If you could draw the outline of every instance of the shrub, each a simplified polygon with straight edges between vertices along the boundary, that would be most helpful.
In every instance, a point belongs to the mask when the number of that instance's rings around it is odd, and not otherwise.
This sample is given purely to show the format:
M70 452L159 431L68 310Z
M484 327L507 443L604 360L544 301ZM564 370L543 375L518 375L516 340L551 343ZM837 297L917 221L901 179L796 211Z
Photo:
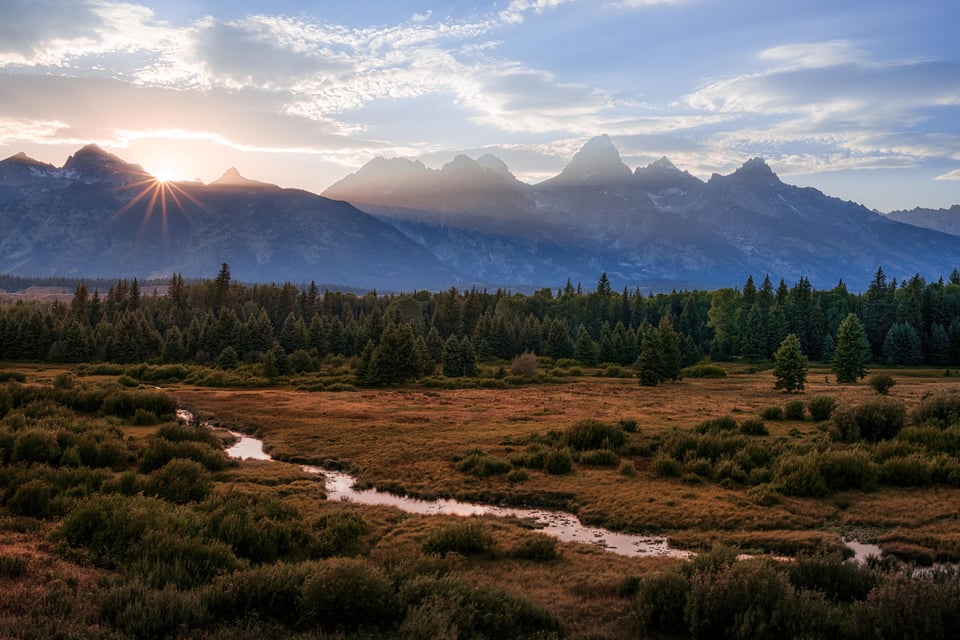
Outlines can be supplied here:
M217 576L240 568L241 564L228 545L220 541L203 540L189 535L182 535L157 528L146 532L127 566L127 572L137 576L154 588L161 588L171 583L182 589L189 589L208 583Z
M652 463L652 467L655 473L661 477L680 477L682 470L681 464L676 459L664 454L658 454L654 459Z
M142 473L148 473L160 468L175 458L184 458L198 462L210 471L220 471L236 463L230 459L222 449L213 447L203 442L190 441L178 442L172 442L163 438L153 438L142 453L139 469Z
M877 373L870 377L867 382L879 395L887 395L890 389L896 384L895 380L891 375L884 373Z
M73 389L76 384L76 379L70 372L63 372L54 376L53 385L54 388L60 390L68 390Z
M482 523L470 520L446 525L432 531L423 545L423 552L443 556L451 552L466 556L487 554L493 550L495 545L494 539L488 528Z
M27 562L27 558L23 556L2 554L0 557L0 578L19 578L26 572Z
M923 424L929 422L934 422L942 427L949 426L960 423L960 392L940 392L922 401L911 415L911 423L916 424Z
M132 420L133 425L140 426L149 426L158 424L159 420L158 416L152 412L141 408L137 408Z
M783 417L783 411L782 407L778 406L770 406L762 409L760 415L762 419L767 420L781 420Z
M582 452L579 457L579 463L591 466L603 466L612 467L617 465L619 461L618 455L614 452L607 449L594 450Z
M712 433L718 433L724 431L732 431L737 428L737 424L734 418L730 416L723 416L702 422L694 427L694 432L699 434Z
M11 454L11 462L24 462L56 464L60 458L61 450L55 434L48 430L36 427L17 432Z
M456 469L461 472L481 477L504 474L510 471L512 467L509 462L492 457L481 451L474 451L456 463Z
M811 419L818 422L824 421L829 419L836 403L832 397L819 395L821 396L815 396L809 399L807 404L807 408L811 416Z
M759 484L749 489L748 494L755 504L762 506L772 506L780 502L780 493L768 484Z
M556 547L557 543L556 539L547 535L541 534L532 534L526 536L510 550L509 555L514 558L539 562L546 562L556 559L558 555Z
M740 434L751 436L765 436L770 434L762 419L753 418L742 421L739 428Z
M696 364L682 369L680 374L682 378L725 378L727 375L726 371L721 366L713 364Z
M349 627L370 626L387 628L399 621L401 611L391 581L376 567L364 560L348 558L333 558L318 562L304 580L302 590L303 608L307 621L317 625L334 627L341 626Z
M351 555L356 553L359 548L360 537L368 531L368 525L359 513L350 511L325 514L316 522L316 546L317 554L323 557L338 555Z
M190 629L198 629L207 623L208 615L199 593L195 591L179 591L172 583L159 590L149 589L141 581L114 587L104 593L101 599L101 615L115 627L125 632L129 637L142 638L169 638Z
M912 454L907 456L889 458L880 465L879 478L883 484L906 487L910 486L921 487L932 485L934 474L934 468L932 463L921 454Z
M686 625L684 614L687 601L687 594L690 586L687 578L678 571L652 573L642 577L633 605L633 610L641 630L645 634L663 634L671 636L685 635Z
M566 430L565 435L565 442L572 450L581 451L599 449L617 450L626 442L626 436L621 426L594 420L580 420Z
M553 475L562 475L571 472L573 468L573 459L568 447L561 449L551 449L546 454L543 467L546 472Z
M520 376L526 378L532 378L537 372L539 368L538 360L536 354L526 352L513 358L510 369L511 375Z
M834 437L845 442L851 442L861 439L875 442L892 438L897 435L906 423L905 409L903 403L884 398L876 399L854 407L840 407L832 413Z
M786 420L797 421L804 419L804 403L799 400L794 400L787 402L784 406L784 417Z
M857 563L847 562L842 554L836 552L813 555L801 553L794 562L788 565L788 578L795 588L822 592L830 601L847 603L864 599L877 584L877 576L872 569Z
M50 483L40 479L31 479L19 486L7 503L7 507L12 514L31 517L40 519L45 518L51 513L50 503L55 493L54 487Z
M203 592L203 600L215 620L232 621L241 619L260 618L282 622L290 626L296 626L302 623L304 615L302 587L307 577L314 569L313 563L274 563L238 571L218 577Z
M401 587L399 600L408 613L401 631L401 638L444 638L551 638L564 636L563 629L555 614L498 589L469 585L453 578L436 579L425 576L408 581Z
M818 455L818 468L829 490L835 491L851 489L858 489L864 491L871 491L877 488L879 476L877 465L871 461L866 451L859 449L828 451Z
M139 387L139 383L131 377L126 375L122 375L117 378L117 383L124 387L131 388L135 388Z
M633 477L637 475L636 465L631 460L623 460L618 469L618 474L628 477Z
M632 418L622 418L618 421L618 425L622 428L622 430L627 433L634 433L637 431L638 421Z
M776 482L784 494L801 497L819 497L828 494L828 485L822 475L818 464L813 454L801 456L794 455L782 458L775 472Z
M513 469L507 474L506 478L508 482L515 483L524 482L529 480L529 474L523 469Z
M159 469L152 472L148 477L147 488L150 493L166 500L180 504L203 501L209 495L213 487L213 483L210 473L199 463L193 460L174 458Z

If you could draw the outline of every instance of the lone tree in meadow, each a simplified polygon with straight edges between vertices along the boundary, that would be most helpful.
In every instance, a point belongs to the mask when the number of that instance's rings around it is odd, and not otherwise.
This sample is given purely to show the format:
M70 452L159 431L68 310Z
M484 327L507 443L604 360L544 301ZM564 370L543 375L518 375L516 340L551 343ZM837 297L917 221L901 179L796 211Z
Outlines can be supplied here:
M842 321L838 330L832 368L838 383L854 383L866 376L866 365L872 353L868 339L863 325L855 314L851 313Z
M799 339L795 334L788 334L781 343L774 355L774 363L775 389L781 389L788 393L803 391L808 369L808 361L802 352Z

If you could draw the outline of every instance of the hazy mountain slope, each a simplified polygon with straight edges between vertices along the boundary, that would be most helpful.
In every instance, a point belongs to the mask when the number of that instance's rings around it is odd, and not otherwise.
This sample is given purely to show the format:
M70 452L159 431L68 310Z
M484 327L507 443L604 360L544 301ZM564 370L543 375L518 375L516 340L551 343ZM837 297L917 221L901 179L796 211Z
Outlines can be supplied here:
M747 274L768 274L791 281L806 275L816 286L831 287L841 278L855 287L867 283L880 264L889 275L908 276L917 273L933 278L950 272L960 261L960 242L957 238L902 224L852 203L830 197L818 191L784 184L761 159L753 159L728 176L715 175L706 183L677 168L665 158L631 172L607 135L590 139L559 175L534 186L518 184L504 168L498 174L500 181L481 173L480 163L461 157L438 172L406 160L376 160L324 192L347 200L395 225L453 267L497 282L554 283L567 277L594 280L602 270L618 280L650 287L731 285L741 283ZM463 171L450 171L451 164Z
M222 262L229 263L235 279L253 281L331 282L381 288L443 287L457 280L457 275L426 250L390 226L344 202L335 201L300 190L287 189L247 180L234 171L218 182L207 186L197 183L159 183L137 166L128 164L92 146L78 151L60 170L17 155L0 163L0 225L6 232L0 238L0 272L29 275L150 276L180 272L188 276L214 276Z
M893 211L886 215L889 219L919 227L930 229L953 235L960 236L960 203L948 209L932 209L918 208L908 211Z

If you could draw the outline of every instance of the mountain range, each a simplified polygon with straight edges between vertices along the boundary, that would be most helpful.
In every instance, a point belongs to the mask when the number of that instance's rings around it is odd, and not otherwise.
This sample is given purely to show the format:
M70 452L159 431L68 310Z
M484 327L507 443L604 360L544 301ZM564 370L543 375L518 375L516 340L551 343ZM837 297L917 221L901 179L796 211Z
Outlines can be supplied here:
M288 189L244 178L233 168L212 184L158 181L141 168L89 144L73 154L61 169L18 154L0 163L0 273L35 276L71 275L86 277L157 277L177 272L189 277L213 277L226 261L236 279L251 282L317 282L375 288L391 282L417 288L439 288L456 280L457 274L428 251L388 224L343 202L335 201L301 190Z
M664 159L630 170L607 135L593 138L579 150L559 175L533 186L517 179L500 159L488 154L474 159L461 154L438 170L414 160L376 158L319 195L247 179L231 168L216 182L160 182L141 168L90 144L80 149L60 168L18 154L0 162L0 273L34 276L72 275L80 277L161 276L177 272L189 277L212 277L226 261L236 280L318 282L390 290L478 285L528 289L559 286L568 279L592 284L604 271L614 283L651 290L737 286L750 274L794 281L804 275L817 287L833 287L841 278L853 288L864 288L878 267L897 278L918 274L934 279L960 265L960 237L898 221L900 212L887 216L810 189L784 184L762 159L751 159L733 173L701 180Z

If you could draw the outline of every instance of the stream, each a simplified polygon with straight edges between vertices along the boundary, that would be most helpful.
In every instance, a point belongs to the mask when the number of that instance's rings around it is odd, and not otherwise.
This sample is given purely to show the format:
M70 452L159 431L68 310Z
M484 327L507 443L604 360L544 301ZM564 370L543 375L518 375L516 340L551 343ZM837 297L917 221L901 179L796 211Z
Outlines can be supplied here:
M656 556L678 558L692 558L693 552L670 548L664 536L647 536L621 533L584 525L575 515L555 510L506 507L465 502L452 499L425 500L398 495L374 489L356 489L357 479L348 474L311 465L299 465L305 472L323 476L328 500L348 501L360 504L388 506L410 513L422 515L494 516L520 519L531 523L536 529L561 541L587 543L624 556ZM264 450L262 441L239 432L229 431L237 440L225 450L229 456L236 459L273 460ZM844 538L843 544L853 552L855 562L866 562L868 556L881 556L879 547ZM178 417L190 424L193 420L193 414L185 410L177 410Z

